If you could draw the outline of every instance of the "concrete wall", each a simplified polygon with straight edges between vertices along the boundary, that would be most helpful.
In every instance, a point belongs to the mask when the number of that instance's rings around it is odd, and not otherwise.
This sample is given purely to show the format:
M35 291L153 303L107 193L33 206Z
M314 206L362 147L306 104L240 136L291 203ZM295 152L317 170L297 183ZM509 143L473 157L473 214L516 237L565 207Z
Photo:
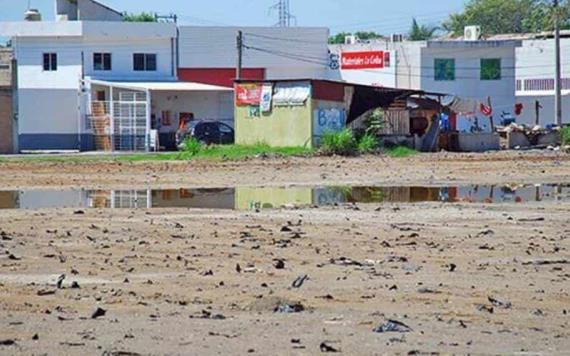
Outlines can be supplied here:
M266 27L212 27L180 26L179 31L180 61L179 65L180 69L189 68L235 68L236 62L236 38L238 30L242 30L244 35L244 41L247 45L274 52L286 53L286 56L257 51L250 49L244 49L243 68L267 68L265 79L292 79L325 78L328 60L328 43L329 30L325 28L295 27L288 28Z
M516 98L517 103L521 103L523 106L523 110L520 116L517 116L517 123L525 124L534 127L536 119L535 103L538 99L542 107L540 110L539 119L539 124L544 127L547 125L555 123L554 95L542 95L538 96L518 95ZM562 120L564 124L570 124L570 94L562 96L562 114L563 112Z
M73 150L81 148L79 135L81 131L79 110L78 91L74 89L19 89L19 150L38 150L42 149L51 150L61 149L66 150Z
M554 100L553 80L555 76L554 55L554 39L538 39L536 40L524 40L522 47L516 49L516 75L518 83L517 88L517 102L523 104L524 108L522 114L517 118L517 122L530 125L534 125L536 117L535 110L535 101L539 100L543 107L540 112L540 125L544 126L555 123ZM563 86L562 94L563 123L570 124L570 38L561 38L561 55Z
M485 102L490 96L496 118L504 111L510 113L514 112L515 98L515 44L507 42L484 41L460 42L445 41L443 42L429 42L428 47L422 48L422 67L421 86L422 90L453 94L461 97L475 99ZM439 59L455 59L455 81L435 81L435 75L434 60ZM501 58L501 80L480 80L481 59L491 59Z
M287 147L304 146L311 147L312 143L312 109L311 100L308 100L304 106L291 106L273 107L271 113L267 114L261 114L261 117L257 117L253 118L248 116L249 108L246 106L236 106L235 122L236 128L236 143L239 144L249 145L264 142L275 147Z
M493 133L480 133L474 134L462 133L458 135L459 146L459 150L463 152L480 152L493 151L500 150L500 139L498 135Z

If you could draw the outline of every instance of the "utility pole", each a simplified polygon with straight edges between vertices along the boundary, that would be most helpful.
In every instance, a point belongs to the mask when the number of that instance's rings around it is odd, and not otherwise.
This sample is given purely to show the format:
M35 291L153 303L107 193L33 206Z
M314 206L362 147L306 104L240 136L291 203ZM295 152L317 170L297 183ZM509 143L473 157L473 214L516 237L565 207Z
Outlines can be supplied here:
M558 127L562 125L562 113L561 90L561 60L560 37L560 27L559 4L559 0L554 0L554 23L555 27L554 31L555 43L555 57L556 55L555 64L556 69L555 76L555 123Z
M243 53L243 33L240 29L237 34L237 52L238 56L237 59L236 76L236 80L241 80L242 69Z

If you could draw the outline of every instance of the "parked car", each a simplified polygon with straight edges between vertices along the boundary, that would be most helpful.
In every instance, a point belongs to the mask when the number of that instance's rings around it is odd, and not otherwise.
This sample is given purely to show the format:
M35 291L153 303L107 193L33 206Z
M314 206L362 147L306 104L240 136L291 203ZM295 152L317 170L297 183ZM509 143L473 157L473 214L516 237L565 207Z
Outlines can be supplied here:
M190 123L187 133L184 135L177 135L176 142L178 149L182 151L184 142L188 138L193 137L204 145L219 144L234 144L234 130L227 124L217 121L197 121Z

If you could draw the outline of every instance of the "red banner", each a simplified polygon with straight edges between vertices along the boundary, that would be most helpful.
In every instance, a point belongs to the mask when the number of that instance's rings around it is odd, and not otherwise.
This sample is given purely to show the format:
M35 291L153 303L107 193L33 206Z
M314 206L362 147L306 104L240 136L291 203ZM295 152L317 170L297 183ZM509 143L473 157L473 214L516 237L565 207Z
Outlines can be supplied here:
M345 70L366 69L371 69L384 68L384 51L362 51L360 52L343 52L341 56L341 69Z
M236 105L240 106L251 105L259 105L261 101L262 91L262 85L256 84L236 84Z

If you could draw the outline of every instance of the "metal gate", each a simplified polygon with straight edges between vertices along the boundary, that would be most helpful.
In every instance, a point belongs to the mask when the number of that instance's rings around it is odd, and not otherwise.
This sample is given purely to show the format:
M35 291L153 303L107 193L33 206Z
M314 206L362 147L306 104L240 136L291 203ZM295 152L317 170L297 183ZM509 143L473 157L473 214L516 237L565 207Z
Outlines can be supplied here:
M142 92L135 92L123 91L119 93L119 101L113 102L113 113L111 123L113 135L113 148L117 151L144 151L148 148L147 113L147 104L146 93Z

